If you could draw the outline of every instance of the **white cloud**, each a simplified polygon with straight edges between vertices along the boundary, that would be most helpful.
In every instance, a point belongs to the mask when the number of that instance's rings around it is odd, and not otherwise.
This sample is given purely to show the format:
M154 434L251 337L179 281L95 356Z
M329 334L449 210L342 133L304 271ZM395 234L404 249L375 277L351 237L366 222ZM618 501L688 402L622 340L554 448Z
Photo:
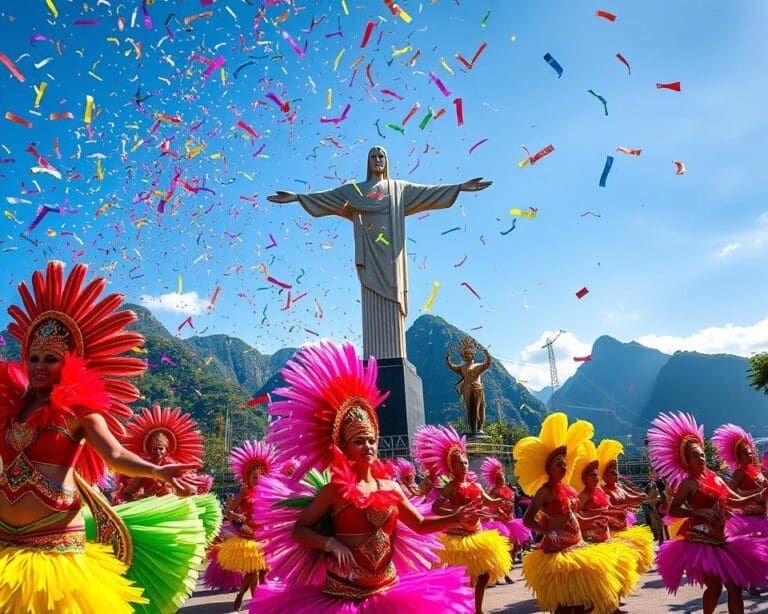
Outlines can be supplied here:
M666 353L672 354L676 351L695 351L709 354L724 353L747 356L754 352L765 351L768 346L768 318L749 326L739 326L729 323L723 326L706 328L684 337L670 335L666 336L648 335L638 338L637 342L648 347L656 348Z
M557 331L545 331L534 341L521 350L515 358L498 357L509 373L519 380L526 380L522 383L531 390L539 390L551 384L548 355L547 350L542 347L548 338L553 338L557 335ZM553 346L559 381L561 385L573 374L581 363L574 362L572 358L588 355L591 351L591 343L584 342L571 333L564 332L557 340Z
M209 300L198 296L196 291L181 294L175 293L169 293L158 296L144 295L140 296L140 301L148 308L153 311L165 312L186 315L198 315L204 313L209 304Z
M755 253L763 250L768 244L768 213L762 213L756 222L750 222L750 228L731 237L728 243L716 250L715 255L718 258L724 258L738 251Z

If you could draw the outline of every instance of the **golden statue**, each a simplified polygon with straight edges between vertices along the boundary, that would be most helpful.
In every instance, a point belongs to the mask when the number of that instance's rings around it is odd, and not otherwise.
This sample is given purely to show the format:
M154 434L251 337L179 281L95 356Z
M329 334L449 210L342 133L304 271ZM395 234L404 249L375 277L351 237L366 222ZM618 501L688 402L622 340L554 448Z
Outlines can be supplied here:
M467 414L468 422L472 433L483 433L482 428L485 420L486 410L486 403L484 389L480 376L491 366L491 357L487 349L469 337L463 337L458 346L450 346L445 357L446 365L453 371L461 376L455 385L456 392L463 400ZM456 349L459 349L463 362L459 365L452 363L451 358ZM484 362L475 362L475 355L478 350L485 354Z

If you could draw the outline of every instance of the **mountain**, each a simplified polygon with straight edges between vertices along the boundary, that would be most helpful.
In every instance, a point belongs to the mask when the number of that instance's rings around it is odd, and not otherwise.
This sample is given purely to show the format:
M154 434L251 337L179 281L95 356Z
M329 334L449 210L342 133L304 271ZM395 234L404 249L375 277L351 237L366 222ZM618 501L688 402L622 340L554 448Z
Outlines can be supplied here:
M269 356L264 355L240 339L221 334L202 337L196 336L190 338L185 341L206 364L210 371L225 379L236 381L247 390L257 390L264 384L275 371Z
M643 411L644 418L650 420L661 411L684 411L693 413L705 427L708 434L719 425L728 422L736 423L753 432L756 437L766 435L766 417L768 413L768 396L750 387L747 380L748 362L746 358L726 354L708 355L693 352L677 352L665 364L658 376L655 388Z
M611 437L624 439L628 434L641 438L647 424L643 414L644 409L654 391L658 375L670 357L660 351L643 346L635 342L623 343L609 336L601 336L593 344L591 361L583 363L577 370L550 399L548 406L554 410L562 410L574 417L586 419L593 423L599 437Z
M459 377L445 365L444 358L448 347L456 346L461 338L468 335L439 317L431 315L421 315L406 332L407 351L409 360L414 364L423 382L426 422L431 423L445 423L466 415L463 404L453 387ZM486 423L498 421L501 416L506 422L524 424L532 429L538 427L547 410L546 406L508 373L498 360L494 359L490 367L482 376L486 399ZM454 363L460 360L456 351L452 359Z
M552 396L552 386L547 386L542 389L538 391L532 390L530 391L533 396L537 398L544 403L547 404Z

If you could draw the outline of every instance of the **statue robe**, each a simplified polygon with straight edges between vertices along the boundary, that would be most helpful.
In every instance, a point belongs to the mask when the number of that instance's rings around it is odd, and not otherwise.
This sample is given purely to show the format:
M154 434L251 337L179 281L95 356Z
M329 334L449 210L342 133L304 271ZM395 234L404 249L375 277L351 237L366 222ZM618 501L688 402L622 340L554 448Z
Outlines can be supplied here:
M363 196L350 184L323 192L298 195L300 204L310 215L317 217L336 215L350 220L354 226L355 263L360 283L363 320L363 349L365 357L388 358L406 358L404 320L408 313L407 296L408 291L405 222L405 217L429 210L448 208L455 204L461 185L430 186L420 185L401 180L383 179L356 184Z

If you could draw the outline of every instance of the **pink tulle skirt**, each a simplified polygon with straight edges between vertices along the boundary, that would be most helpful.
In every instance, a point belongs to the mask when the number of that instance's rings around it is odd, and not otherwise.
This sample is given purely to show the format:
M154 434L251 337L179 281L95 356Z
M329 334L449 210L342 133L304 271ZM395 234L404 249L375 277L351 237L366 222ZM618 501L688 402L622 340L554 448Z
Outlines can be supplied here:
M627 525L628 527L635 526L637 523L637 519L636 515L632 512L631 511L627 511Z
M768 517L760 516L736 514L729 518L726 525L727 535L758 535L764 537L768 537Z
M210 589L231 591L240 589L245 574L225 570L220 566L215 556L209 559L208 564L202 578L205 585Z
M668 590L675 594L681 583L684 572L688 582L704 586L706 577L716 577L724 583L728 583L743 587L752 586L765 586L768 582L768 538L753 536L736 536L728 538L725 544L717 546L678 539L663 542L656 556L657 567Z
M526 544L532 540L532 532L523 524L522 519L516 519L508 521L495 520L481 523L484 530L497 530L500 535L514 542L518 545Z
M268 583L260 585L249 605L249 614L262 614L266 612L289 612L293 614L407 614L422 614L426 612L436 612L456 614L472 614L474 610L474 594L462 567L447 567L419 573L414 573L401 577L396 585L386 591L361 600L337 598L321 592L319 586L298 586L292 587L279 583Z

